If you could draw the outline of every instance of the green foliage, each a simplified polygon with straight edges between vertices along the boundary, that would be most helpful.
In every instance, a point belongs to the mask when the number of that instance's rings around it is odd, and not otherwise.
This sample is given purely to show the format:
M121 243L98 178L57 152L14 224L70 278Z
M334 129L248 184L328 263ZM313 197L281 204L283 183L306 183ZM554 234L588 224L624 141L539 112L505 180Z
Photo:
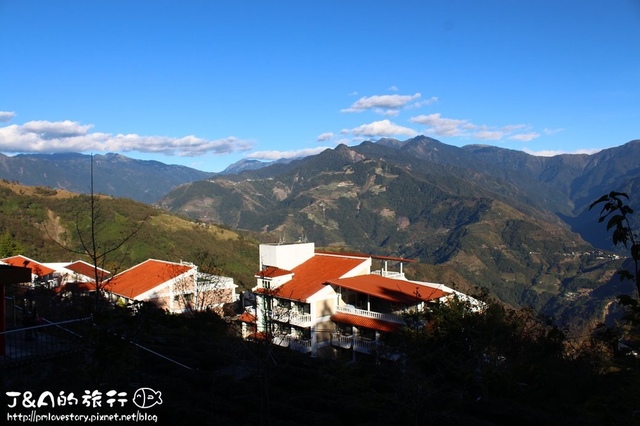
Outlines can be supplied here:
M386 337L386 343L405 355L404 362L395 374L402 375L405 385L402 398L413 400L412 413L402 413L425 420L430 417L428 406L438 405L440 410L458 413L474 413L476 421L482 419L501 424L511 424L518 419L518 424L561 424L571 419L581 424L593 414L588 405L596 392L591 388L600 382L599 372L593 363L600 355L584 346L579 355L567 356L568 341L562 331L538 316L531 310L512 310L492 301L487 301L482 311L465 300L457 299L445 304L436 305L424 314L413 313L407 316L407 322L414 325L397 334ZM412 418L411 423L421 424ZM597 417L605 418L600 412Z
M621 245L628 249L634 264L634 270L623 269L619 271L622 278L630 280L635 283L639 298L640 296L640 242L637 235L632 228L630 222L630 218L634 211L626 202L630 199L626 193L612 191L602 196L590 205L590 209L597 205L602 204L598 222L601 223L608 219L607 224L607 231L612 230L612 239L614 245Z
M233 277L241 287L250 288L254 285L255 260L258 256L257 244L249 239L241 238L238 234L210 225L198 224L166 214L159 209L127 199L101 197L99 202L100 210L100 222L97 230L98 240L104 246L117 242L131 231L136 225L149 218L133 239L116 251L103 266L114 274L150 258L173 261L185 260L194 262L199 253L208 252L219 264L225 275ZM22 254L42 262L67 261L74 257L90 262L88 257L74 254L68 250L81 251L78 231L86 237L90 221L88 209L88 196L53 191L33 190L25 186L15 192L0 183L0 193L4 194L0 199L0 250L5 253L4 257L14 254ZM17 206L28 206L29 214Z
M9 231L6 231L0 238L0 258L10 257L22 253L23 249L19 242L15 240Z

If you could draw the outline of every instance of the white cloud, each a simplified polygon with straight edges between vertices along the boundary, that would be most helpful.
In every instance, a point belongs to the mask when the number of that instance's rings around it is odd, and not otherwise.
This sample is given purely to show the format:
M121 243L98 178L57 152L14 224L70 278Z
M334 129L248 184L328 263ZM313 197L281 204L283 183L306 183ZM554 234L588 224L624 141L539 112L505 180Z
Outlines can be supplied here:
M35 134L45 140L64 138L69 138L88 135L89 130L94 126L90 125L80 125L79 123L68 120L58 122L42 121L31 121L19 126L20 130L23 134Z
M378 136L382 137L400 135L413 137L417 135L417 132L413 129L397 125L389 120L381 120L359 126L352 129L345 129L340 132L344 134L350 133L357 136Z
M418 108L431 105L435 103L440 99L436 96L432 96L431 98L423 100L424 101L418 101L408 106L410 108Z
M526 142L530 141L539 137L540 137L540 134L536 132L532 132L528 133L516 134L509 137L509 139L514 140Z
M546 135L550 135L558 133L564 131L564 129L563 128L555 129L550 129L546 128L543 130Z
M330 132L326 132L321 134L317 137L317 141L322 142L324 142L330 140L334 137L334 133Z
M246 158L252 159L272 161L279 160L279 159L296 158L304 157L318 154L323 151L331 147L317 147L313 148L285 151L278 151L274 150L270 151L259 151L248 154Z
M589 155L594 154L602 150L600 149L580 149L573 151L548 150L543 150L535 151L528 148L521 149L528 154L536 156L549 157L565 154L585 154Z
M87 152L91 151L106 152L125 152L132 151L189 157L203 155L208 153L221 154L250 150L253 144L249 141L242 140L232 136L215 140L208 140L191 135L178 138L162 136L143 136L135 134L115 134L95 132L89 132L93 125L82 125L76 122L67 120L58 122L42 121L33 121L18 125L11 125L0 128L0 151L9 153L40 152L48 153L55 152Z
M411 102L421 97L420 92L413 95L376 95L368 97L362 97L351 105L351 107L341 110L341 112L360 112L368 110L381 111L392 110L396 110L404 107Z
M397 92L399 90L397 86L393 85L389 87L388 90L390 91Z
M517 124L507 125L500 127L495 127L484 125L478 125L464 119L455 119L442 117L440 113L411 117L409 121L427 126L427 133L431 133L437 136L458 137L465 137L483 140L498 141L508 138L511 140L522 141L530 141L539 137L540 133L532 131L519 133L516 132L530 129L530 126L523 124Z
M485 140L501 140L505 135L506 134L502 131L498 130L488 130L484 129L486 130L481 130L472 134L473 137L478 139Z
M0 111L0 122L6 123L7 122L8 122L16 116L16 114L15 112L5 111Z
M411 118L410 121L416 123L428 126L428 131L439 136L459 136L464 135L467 131L478 127L466 120L443 118L440 113L435 113L433 114L416 116Z

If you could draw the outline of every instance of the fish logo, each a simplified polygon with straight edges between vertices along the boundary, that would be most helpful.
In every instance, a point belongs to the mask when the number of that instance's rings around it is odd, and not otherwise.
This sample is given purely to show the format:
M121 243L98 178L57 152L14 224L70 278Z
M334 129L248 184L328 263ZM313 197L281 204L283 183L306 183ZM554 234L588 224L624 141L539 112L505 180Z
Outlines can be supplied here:
M161 391L156 391L150 388L138 388L134 394L133 399L133 403L138 407L142 409L147 409L152 407L157 404L162 404Z

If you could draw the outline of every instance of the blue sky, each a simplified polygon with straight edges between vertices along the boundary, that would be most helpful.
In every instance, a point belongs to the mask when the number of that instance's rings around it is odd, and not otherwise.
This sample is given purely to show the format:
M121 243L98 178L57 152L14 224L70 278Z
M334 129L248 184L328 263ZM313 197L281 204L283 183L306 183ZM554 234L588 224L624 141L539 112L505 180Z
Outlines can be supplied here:
M273 159L315 153L342 143L350 145L387 136L405 140L421 133L451 145L486 144L542 155L596 151L640 138L640 0L563 0L321 1L204 1L122 0L62 1L0 0L0 152L9 155L22 152L118 152L131 157L185 165L207 171L220 171L240 158Z

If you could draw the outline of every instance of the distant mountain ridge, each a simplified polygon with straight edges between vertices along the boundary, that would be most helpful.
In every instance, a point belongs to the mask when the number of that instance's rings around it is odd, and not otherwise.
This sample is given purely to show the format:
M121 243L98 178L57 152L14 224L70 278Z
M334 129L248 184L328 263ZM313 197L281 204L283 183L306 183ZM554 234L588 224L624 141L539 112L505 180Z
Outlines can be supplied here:
M476 145L458 148L424 136L404 141L385 139L349 147L344 145L286 164L272 165L231 175L219 175L204 181L188 183L174 189L158 203L160 207L195 219L247 230L279 240L307 239L320 245L352 248L362 251L403 256L456 270L458 284L486 286L503 301L518 306L530 305L542 312L569 317L591 300L574 296L590 294L597 288L602 297L589 310L588 318L608 304L604 300L619 291L619 283L613 280L609 268L615 268L615 259L600 255L594 247L611 248L605 229L596 223L597 212L588 210L589 203L604 193L613 190L631 192L638 185L640 173L631 160L640 156L640 140L593 155L562 155L554 157L536 157L519 151Z
M189 182L205 179L214 174L182 166L170 165L155 161L136 160L119 154L110 153L105 155L93 155L95 192L119 197L123 197L150 204L158 200L176 186ZM91 156L77 153L57 153L55 154L22 154L14 156L0 155L0 179L19 182L25 185L43 186L87 194L90 190L90 178Z
M216 175L237 174L246 171L252 170L256 170L275 164L287 164L298 158L287 158L273 161L263 161L252 159L243 159L236 162L232 164L227 167L221 172Z

